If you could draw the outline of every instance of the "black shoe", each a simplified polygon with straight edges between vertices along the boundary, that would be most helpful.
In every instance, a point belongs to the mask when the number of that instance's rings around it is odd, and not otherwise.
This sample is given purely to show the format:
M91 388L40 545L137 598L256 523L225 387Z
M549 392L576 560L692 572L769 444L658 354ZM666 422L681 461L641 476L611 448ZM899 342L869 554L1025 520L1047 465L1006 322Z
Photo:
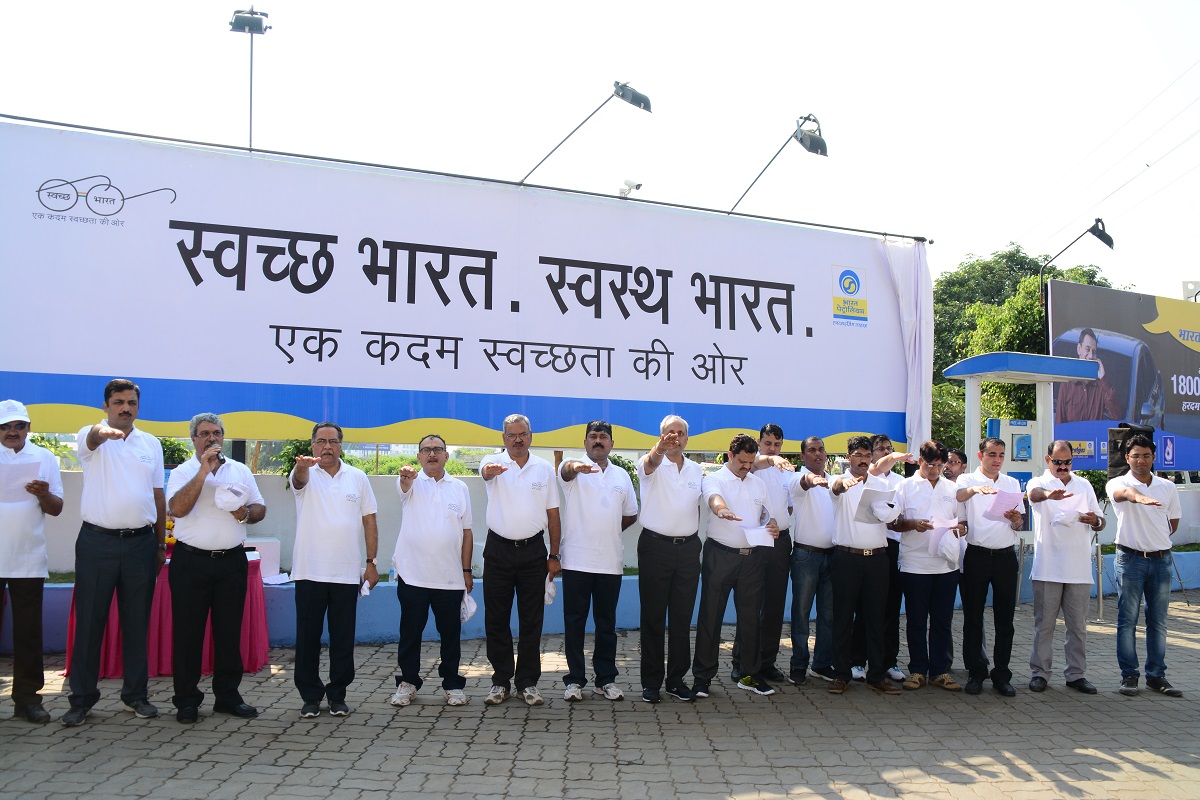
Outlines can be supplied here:
M778 668L773 665L761 670L758 674L760 678L778 683L781 683L789 679Z
M1183 691L1173 687L1165 678L1151 677L1147 677L1146 686L1152 690L1170 697L1183 697Z
M1138 694L1138 676L1128 676L1122 678L1119 690L1120 694L1128 696L1133 696Z
M1085 678L1078 679L1066 682L1066 686L1079 692L1086 694L1097 694L1097 688L1089 681Z
M656 704L661 701L660 689L644 688L642 694L642 700L647 703Z
M999 694L1005 697L1016 697L1016 691L1009 681L997 681L993 680L992 682L994 690Z
M696 682L692 688L693 697L702 699L710 697L710 685L706 682Z
M301 718L308 719L315 718L320 715L321 711L319 703L304 703L300 713Z
M1034 692L1044 692L1048 687L1048 682L1044 677L1036 676L1029 681L1028 688ZM1069 682L1067 685L1072 686Z
M971 677L967 682L965 686L965 693L972 695L977 695L981 694L983 687L982 679Z
M343 702L329 702L329 712L331 716L343 717L348 716L351 712L351 710L347 704Z
M214 705L214 712L228 714L242 718L252 718L258 716L258 710L247 704L243 702L233 705L218 703Z
M769 696L775 694L776 690L771 685L761 678L757 676L746 675L737 684L738 688L750 691L763 696Z
M810 670L811 674L826 681L832 681L837 679L831 667L829 668L820 669L814 668Z
M157 708L147 700L144 699L125 704L126 710L132 713L139 719L150 719L159 717L159 712Z
M685 685L681 685L677 687L666 688L666 693L670 696L678 700L687 702L693 700L693 692Z
M792 670L787 679L790 684L799 686L807 683L807 670Z
M63 716L60 721L63 726L68 727L73 727L82 725L89 713L90 709L82 707L71 707Z
M49 722L51 718L49 714L45 709L40 702L23 705L19 705L14 708L13 719L24 719L32 723L41 724L45 724Z
M178 722L186 724L195 724L198 720L198 709L194 707L185 707L177 710L176 717Z

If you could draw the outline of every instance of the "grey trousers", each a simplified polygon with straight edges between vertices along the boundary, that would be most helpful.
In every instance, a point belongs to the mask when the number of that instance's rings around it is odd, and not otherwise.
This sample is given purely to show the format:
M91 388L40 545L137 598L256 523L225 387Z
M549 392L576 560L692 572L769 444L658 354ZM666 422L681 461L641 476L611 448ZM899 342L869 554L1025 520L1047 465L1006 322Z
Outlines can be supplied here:
M1086 617L1090 599L1091 584L1068 584L1034 580L1033 584L1034 604L1034 626L1033 645L1029 664L1033 676L1049 679L1053 661L1053 643L1057 618L1061 609L1065 625L1064 645L1066 665L1064 671L1065 681L1073 681L1084 677L1086 672Z

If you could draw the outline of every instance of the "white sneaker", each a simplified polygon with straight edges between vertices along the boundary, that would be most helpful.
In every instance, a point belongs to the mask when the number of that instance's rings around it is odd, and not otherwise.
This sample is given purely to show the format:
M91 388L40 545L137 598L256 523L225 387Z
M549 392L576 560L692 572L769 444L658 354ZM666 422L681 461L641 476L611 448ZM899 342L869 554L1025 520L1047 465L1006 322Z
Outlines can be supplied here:
M493 685L490 689L484 700L485 704L492 705L498 705L504 702L509 696L509 692L505 687L497 685Z
M401 682L398 686L390 702L393 706L400 707L409 705L415 696L417 689L414 685L406 682Z
M861 666L852 666L851 670L852 680L857 681L865 681L866 675L865 667Z
M521 690L521 694L527 705L532 706L543 704L544 700L536 686L531 686Z
M594 687L593 692L596 694L602 694L606 700L617 701L625 699L621 688L614 683L609 683L602 686Z
M564 699L573 702L581 701L583 699L582 688L579 684L572 683L567 685L564 692Z
M444 694L447 706L464 706L469 702L463 690L455 689L457 690L445 690Z
M906 677L902 671L896 666L892 666L887 670L887 674L890 679L894 681L904 681Z

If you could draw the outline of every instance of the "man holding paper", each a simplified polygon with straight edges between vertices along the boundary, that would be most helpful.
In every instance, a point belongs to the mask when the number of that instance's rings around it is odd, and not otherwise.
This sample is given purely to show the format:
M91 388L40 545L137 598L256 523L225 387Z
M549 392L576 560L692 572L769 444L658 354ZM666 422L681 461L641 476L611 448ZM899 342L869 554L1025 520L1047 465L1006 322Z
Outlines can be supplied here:
M919 473L903 481L897 493L896 504L902 515L888 527L901 534L900 571L906 610L910 674L903 684L905 690L915 690L929 684L951 691L960 691L961 687L948 672L948 650L958 578L959 536L965 535L965 527L959 524L956 515L956 485L942 474L947 454L946 448L936 441L925 441L919 449Z
M889 680L885 658L884 624L888 593L889 569L887 524L898 516L894 505L895 491L889 488L886 475L897 462L914 462L914 455L890 452L872 464L871 439L865 436L855 436L847 442L850 472L834 480L831 485L835 518L833 565L833 608L834 678L828 687L831 694L845 693L851 679L851 640L856 616L862 617L866 652L865 679L872 688L886 694L899 694L900 690Z
M240 648L248 570L244 547L246 527L265 518L266 507L249 467L223 457L224 428L218 415L203 412L192 418L189 428L195 451L193 457L170 472L166 493L168 509L175 519L176 540L168 576L171 589L174 698L177 721L187 724L198 722L198 709L205 697L199 688L203 643L210 612L212 621L214 670L212 680L214 711L246 718L257 716L258 710L244 702L238 690L244 669Z
M981 442L978 454L981 464L977 470L960 476L957 481L957 501L965 505L968 527L967 546L960 583L963 612L963 660L969 674L965 689L968 694L981 694L984 679L990 676L994 690L1006 698L1015 696L1009 665L1014 634L1014 618L1018 577L1018 563L1015 551L1016 532L1024 526L1023 499L1018 481L1000 471L1005 459L1005 444L1000 438L988 437ZM995 638L991 671L984 647L984 612L989 586L991 590Z
M15 716L40 725L51 720L38 693L44 685L42 610L44 582L48 576L44 519L46 515L58 516L63 508L61 476L57 459L46 449L27 441L30 429L30 420L25 405L15 400L0 401L0 494L0 611L6 585L12 602L13 646L12 698Z
M835 528L833 508L829 484L834 478L826 472L827 454L823 439L810 435L802 444L804 466L799 473L793 499L796 520L791 566L792 588L791 627L792 652L789 679L792 684L805 684L810 667L812 674L828 681L833 679L832 630L833 598L832 567ZM811 658L808 645L809 619L815 602L816 608L815 642Z
M759 610L764 561L780 532L776 520L770 517L768 491L762 479L752 473L759 444L750 435L738 434L730 443L726 463L718 472L703 479L703 495L710 512L702 558L700 602L693 665L694 697L709 697L711 680L717 675L722 620L729 596L733 592L737 623L736 633L744 676L735 685L760 695L774 695L775 689L760 675Z
M1028 688L1036 692L1045 692L1052 666L1053 640L1057 617L1061 608L1066 629L1064 638L1066 686L1084 694L1097 694L1097 688L1086 679L1086 617L1092 584L1091 555L1092 533L1104 530L1105 524L1093 487L1087 480L1071 472L1073 456L1070 442L1057 440L1049 445L1045 459L1048 468L1044 474L1030 480L1027 486L1035 538L1035 548L1032 575L1034 598L1034 635L1030 663L1032 675Z

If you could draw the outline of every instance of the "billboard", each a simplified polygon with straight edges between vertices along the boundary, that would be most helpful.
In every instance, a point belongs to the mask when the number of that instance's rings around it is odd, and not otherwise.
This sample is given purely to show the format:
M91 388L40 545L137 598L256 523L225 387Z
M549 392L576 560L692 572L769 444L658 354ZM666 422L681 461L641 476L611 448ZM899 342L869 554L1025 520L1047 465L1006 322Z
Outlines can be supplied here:
M1155 427L1159 469L1200 470L1200 306L1196 303L1062 281L1051 281L1049 306L1052 355L1099 360L1101 376L1098 381L1055 384L1055 437L1073 441L1076 469L1108 469L1107 430L1123 420Z
M503 416L517 412L530 416L539 446L578 447L586 421L602 417L617 426L618 447L649 447L668 412L689 419L695 449L723 450L732 434L776 421L795 444L809 434L824 435L832 448L856 432L884 432L901 442L928 420L932 325L930 285L923 244L470 178L5 123L0 124L0 270L23 292L0 319L8 351L0 370L3 393L29 404L39 431L72 431L99 419L102 387L109 377L130 377L143 386L142 427L158 435L186 435L186 421L199 410L223 414L231 438L306 438L314 421L330 419L342 424L350 441L410 442L433 430L457 444L495 444Z

